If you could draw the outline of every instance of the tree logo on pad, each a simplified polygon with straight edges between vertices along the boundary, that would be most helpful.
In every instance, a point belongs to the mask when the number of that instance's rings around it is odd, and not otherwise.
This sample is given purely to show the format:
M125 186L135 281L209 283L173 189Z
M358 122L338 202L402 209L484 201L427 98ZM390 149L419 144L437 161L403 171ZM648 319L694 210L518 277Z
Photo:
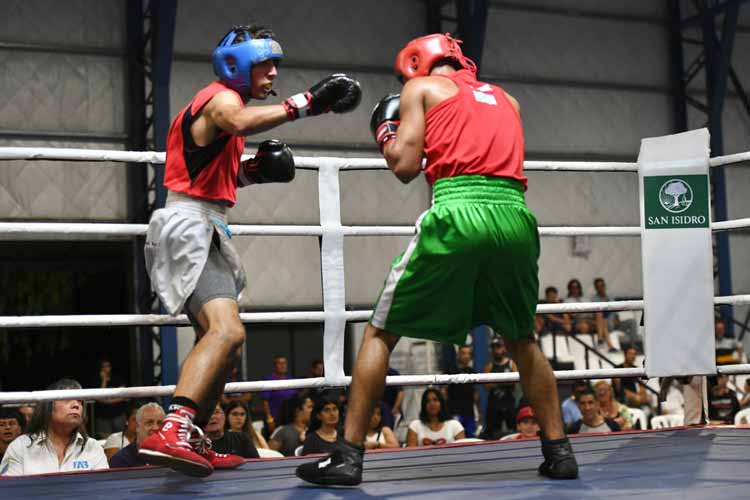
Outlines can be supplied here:
M671 179L664 183L659 191L659 201L664 209L671 213L680 213L685 211L692 205L693 199L693 191L689 184L680 179Z
M644 176L643 180L644 210L644 223L645 229L708 228L710 223L709 183L708 176L704 174L681 175L677 177L673 175L667 176Z

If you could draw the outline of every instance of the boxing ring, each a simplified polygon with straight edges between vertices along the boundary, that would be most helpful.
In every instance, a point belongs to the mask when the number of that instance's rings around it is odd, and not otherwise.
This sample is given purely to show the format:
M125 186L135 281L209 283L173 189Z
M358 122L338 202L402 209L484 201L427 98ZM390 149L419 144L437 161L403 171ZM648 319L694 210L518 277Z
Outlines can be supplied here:
M506 498L579 498L622 497L648 493L651 497L738 498L750 485L750 460L744 452L750 445L750 428L707 428L573 437L573 443L581 468L581 480L560 483L542 479L535 471L541 459L538 441L494 442L368 453L363 486L357 490L325 490L304 485L293 473L302 458L252 460L234 471L219 471L201 481L156 468L63 474L29 478L0 478L0 493L3 498L51 498L116 495L131 498L165 498L183 494L204 498L224 498L232 496L272 498L355 498L374 496L456 498L485 493ZM349 386L350 380L342 370L346 322L367 322L372 311L347 311L344 284L344 238L361 236L414 235L414 226L343 226L341 220L339 173L343 170L386 169L385 160L320 157L295 157L297 168L318 171L320 225L229 225L234 236L318 236L321 240L323 311L240 313L243 323L324 322L324 378L227 383L224 391L234 393L272 390ZM113 315L1 316L0 328L190 325L186 315L129 314ZM62 236L120 238L146 235L146 224L0 222L0 233L12 237L52 238ZM43 148L0 148L0 160L97 161L140 163L164 163L165 153ZM172 395L175 386L0 393L0 404L69 399L146 398ZM388 377L387 385L431 385L455 383L519 382L518 373L484 373L449 375L415 375ZM582 172L638 172L638 163L526 161L526 171ZM568 313L643 310L643 300L538 305L537 313ZM539 227L540 237L599 236L640 237L641 227L609 226L587 227ZM555 371L557 380L647 376L644 368ZM750 161L750 152L711 158L711 168ZM750 227L750 218L710 223L711 231L725 231ZM750 294L714 297L714 305L750 304ZM718 367L717 373L750 374L750 363Z
M555 481L542 478L535 472L542 458L537 440L501 441L366 453L364 481L357 489L325 489L305 484L294 476L295 467L310 457L252 460L233 470L219 471L204 479L197 479L159 468L139 468L0 479L0 492L3 498L126 498L130 500L149 499L197 498L328 499L385 498L441 500L475 497L518 499L581 499L680 498L684 500L729 499L745 498L750 481L747 477L750 461L746 452L750 443L750 428L693 428L672 430L572 436L571 440L579 463L581 480Z

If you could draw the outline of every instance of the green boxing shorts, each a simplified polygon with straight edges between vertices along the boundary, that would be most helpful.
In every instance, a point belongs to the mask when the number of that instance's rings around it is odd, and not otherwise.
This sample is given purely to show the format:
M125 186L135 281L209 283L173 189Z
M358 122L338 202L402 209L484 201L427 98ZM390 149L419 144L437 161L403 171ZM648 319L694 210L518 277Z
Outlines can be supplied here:
M461 345L465 344L468 331L477 326L486 324L509 341L531 337L538 298L538 261L540 249L536 219L525 204L523 185L515 180L480 176L460 176L438 180L433 186L433 206L420 217L416 224L417 232L404 253L394 260L370 320L372 325L396 335L426 339Z

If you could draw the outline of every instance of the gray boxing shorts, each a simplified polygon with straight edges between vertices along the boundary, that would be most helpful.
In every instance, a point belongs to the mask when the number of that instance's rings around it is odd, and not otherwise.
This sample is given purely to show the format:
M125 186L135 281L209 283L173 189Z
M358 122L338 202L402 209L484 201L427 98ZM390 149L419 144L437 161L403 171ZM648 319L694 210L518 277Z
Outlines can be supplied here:
M152 288L169 314L176 315L184 308L194 325L200 309L209 301L216 298L231 298L238 301L245 286L245 275L240 258L230 241L231 234L226 223L226 207L220 203L195 198L178 193L169 192L165 208L156 210L151 217L147 234L145 249L146 268L151 280Z

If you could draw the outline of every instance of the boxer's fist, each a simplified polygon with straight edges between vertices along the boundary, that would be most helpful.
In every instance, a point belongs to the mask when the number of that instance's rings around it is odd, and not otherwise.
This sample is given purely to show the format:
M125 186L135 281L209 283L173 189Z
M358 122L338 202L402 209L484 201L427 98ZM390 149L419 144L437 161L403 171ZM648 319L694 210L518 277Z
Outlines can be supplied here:
M395 139L398 127L400 123L400 116L399 112L400 106L400 94L392 94L383 98L374 108L371 116L370 127L376 142L382 154L385 145L390 139Z
M361 100L361 88L358 81L344 74L334 74L322 80L313 86L306 92L295 95L285 100L282 104L291 120L308 116L313 116L332 111L336 113L342 113L350 111L356 108Z
M256 184L276 182L289 182L295 178L295 167L292 152L288 146L278 140L265 140L259 146L254 158L241 162L238 174L238 186L243 187L252 184Z

